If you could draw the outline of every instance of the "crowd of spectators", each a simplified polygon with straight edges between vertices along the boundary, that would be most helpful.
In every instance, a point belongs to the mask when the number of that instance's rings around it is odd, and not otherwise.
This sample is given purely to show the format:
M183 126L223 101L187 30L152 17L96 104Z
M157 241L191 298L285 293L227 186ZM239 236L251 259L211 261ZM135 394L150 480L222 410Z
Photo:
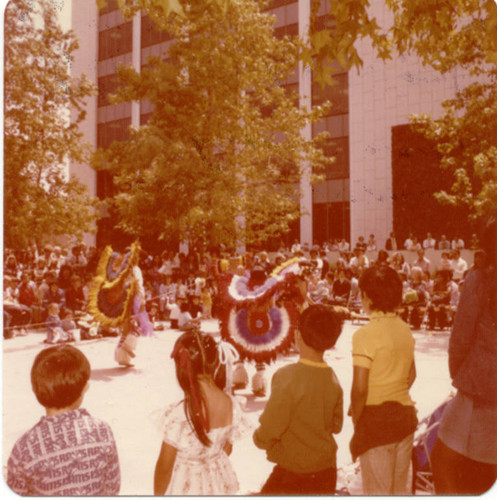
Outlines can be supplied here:
M360 314L361 303L358 280L363 270L371 265L388 264L397 271L404 284L403 318L417 329L425 319L430 328L449 326L458 299L459 289L469 264L461 257L460 250L466 246L461 238L455 238L450 242L443 234L437 243L429 232L421 244L411 234L404 243L404 249L413 252L413 258L407 259L399 249L395 236L392 232L383 249L378 249L373 233L367 240L361 235L353 247L344 238L319 246L295 243L287 248L280 248L278 252L250 252L240 255L220 249L212 252L193 251L186 254L168 249L156 254L142 251L140 266L143 273L148 311L153 321L170 320L173 327L184 321L184 316L193 319L218 317L220 304L218 287L220 282L232 273L249 275L255 267L268 276L275 267L293 256L306 258L310 265L307 272L308 298L311 303L326 303L342 307L350 313ZM57 304L62 318L80 316L85 312L90 284L96 270L100 253L96 248L80 244L69 249L48 245L41 249L32 248L16 253L5 248L4 259L4 336L23 335L27 326L44 328L50 304ZM430 262L424 251L432 248L443 250L439 262ZM478 242L475 235L469 245L473 250L478 248Z

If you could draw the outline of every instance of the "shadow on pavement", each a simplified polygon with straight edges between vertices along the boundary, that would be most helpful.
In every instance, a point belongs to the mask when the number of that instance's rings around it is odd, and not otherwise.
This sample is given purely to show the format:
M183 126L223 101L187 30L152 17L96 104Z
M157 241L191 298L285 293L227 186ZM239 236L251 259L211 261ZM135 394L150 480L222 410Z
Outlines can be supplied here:
M142 371L138 370L134 367L116 366L117 367L98 369L92 369L91 374L90 380L101 381L110 381L114 378L119 376L132 374L134 375L138 375L142 373Z

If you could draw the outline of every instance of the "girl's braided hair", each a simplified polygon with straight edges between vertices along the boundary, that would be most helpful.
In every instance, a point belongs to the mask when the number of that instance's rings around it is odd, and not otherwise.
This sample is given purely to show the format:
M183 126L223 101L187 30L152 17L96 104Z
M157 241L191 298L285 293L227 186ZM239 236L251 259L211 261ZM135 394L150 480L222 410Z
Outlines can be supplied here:
M202 333L198 330L190 330L181 335L176 342L171 356L174 360L176 365L176 373L178 381L185 394L184 407L187 419L198 438L206 446L210 446L211 442L207 435L210 429L206 400L201 393L198 376L203 374L212 376L216 384L220 389L224 389L226 378L225 366L220 363L219 354L217 344L212 336Z

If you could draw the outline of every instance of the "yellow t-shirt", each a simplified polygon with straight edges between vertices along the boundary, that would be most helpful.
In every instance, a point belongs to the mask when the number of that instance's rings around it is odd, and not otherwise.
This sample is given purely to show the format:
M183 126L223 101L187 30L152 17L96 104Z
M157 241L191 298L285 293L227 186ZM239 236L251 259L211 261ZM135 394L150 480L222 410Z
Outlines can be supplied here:
M409 394L408 381L409 370L414 360L414 339L408 325L394 313L372 312L370 322L355 332L352 341L353 366L369 368L369 381L366 405L379 405L386 401L395 401L405 405L410 405L414 404Z

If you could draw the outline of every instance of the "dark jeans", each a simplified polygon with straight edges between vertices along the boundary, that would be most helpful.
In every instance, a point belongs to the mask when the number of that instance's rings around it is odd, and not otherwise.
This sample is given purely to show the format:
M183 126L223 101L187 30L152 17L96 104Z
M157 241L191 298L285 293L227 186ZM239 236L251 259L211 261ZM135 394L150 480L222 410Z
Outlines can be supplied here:
M333 495L336 489L337 471L334 467L313 473L298 473L287 470L278 465L276 465L263 487L260 494L265 495Z
M438 438L434 445L431 455L432 470L435 490L436 495L481 495L490 489L497 479L497 465L479 462L473 460L458 453L447 446Z

